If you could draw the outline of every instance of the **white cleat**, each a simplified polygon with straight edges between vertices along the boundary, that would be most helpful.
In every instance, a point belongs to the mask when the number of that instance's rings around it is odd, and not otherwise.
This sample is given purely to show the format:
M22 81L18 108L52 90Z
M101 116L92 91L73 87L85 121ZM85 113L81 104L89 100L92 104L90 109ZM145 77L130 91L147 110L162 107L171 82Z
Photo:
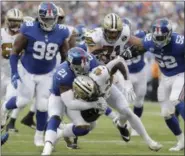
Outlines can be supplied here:
M133 128L131 131L131 136L140 136L137 132L137 130L136 132Z
M34 143L37 147L41 147L44 146L44 139L43 132L40 132L36 131L34 138Z
M162 145L160 143L153 141L149 144L149 146L150 150L158 152L156 151L159 151L162 147Z
M45 142L44 148L42 154L40 155L44 156L48 156L52 154L53 149L54 149L52 144L50 143L52 142Z
M169 151L175 151L173 152L177 151L180 151L184 149L184 141L180 140L175 146L169 149ZM183 140L184 140L184 139L183 138Z

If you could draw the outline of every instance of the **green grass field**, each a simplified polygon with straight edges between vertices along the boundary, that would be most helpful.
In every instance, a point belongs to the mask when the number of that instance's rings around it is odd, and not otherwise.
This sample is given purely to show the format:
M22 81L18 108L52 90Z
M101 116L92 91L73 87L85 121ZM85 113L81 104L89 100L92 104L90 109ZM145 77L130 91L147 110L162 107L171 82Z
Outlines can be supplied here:
M150 151L149 149L141 137L133 137L129 143L122 141L119 135L118 131L113 125L111 120L103 116L98 120L97 126L95 130L88 135L84 137L79 138L79 143L80 149L76 150L71 150L67 149L63 140L58 143L54 152L53 151L53 155L68 156L78 155L88 156L95 155L99 156L120 155L142 155L140 156L149 155L167 155L165 156L174 155L184 155L184 151L178 152L169 152L168 149L173 146L174 146L176 142L176 138L172 134L167 128L163 119L160 115L160 106L156 103L150 103L145 103L144 112L142 120L148 132L153 139L160 142L164 146L161 150L157 152ZM34 130L24 126L20 124L20 120L24 115L28 111L24 110L21 114L17 122L17 128L19 129L19 133L15 134L11 134L9 139L7 143L3 146L1 151L3 156L10 155L20 155L18 156L25 155L23 156L29 155L34 156L38 155L42 152L42 148L38 148L34 146L33 142ZM180 119L181 127L184 127L184 123Z

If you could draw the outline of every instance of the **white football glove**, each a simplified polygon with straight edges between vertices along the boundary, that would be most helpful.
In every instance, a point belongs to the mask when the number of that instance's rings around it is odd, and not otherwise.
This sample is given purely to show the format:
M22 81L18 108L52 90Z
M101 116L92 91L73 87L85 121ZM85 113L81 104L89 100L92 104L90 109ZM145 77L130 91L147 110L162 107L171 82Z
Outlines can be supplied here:
M125 80L124 85L123 92L122 90L123 94L127 97L125 98L129 101L127 102L131 102L129 103L133 102L136 98L136 97L133 87L132 82L129 80Z
M100 110L100 114L104 114L104 112L105 112L107 108L107 104L106 100L102 97L99 97L97 101L96 102L96 109L99 109Z

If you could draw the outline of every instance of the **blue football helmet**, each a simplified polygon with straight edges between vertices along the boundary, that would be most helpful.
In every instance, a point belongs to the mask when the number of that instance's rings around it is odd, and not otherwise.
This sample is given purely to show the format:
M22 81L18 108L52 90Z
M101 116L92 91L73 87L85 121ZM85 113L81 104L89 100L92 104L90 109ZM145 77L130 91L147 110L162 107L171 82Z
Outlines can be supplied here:
M85 39L84 35L86 30L85 25L81 24L80 24L75 27L76 35L76 42L78 43L85 40Z
M50 2L43 2L39 5L38 10L38 20L42 29L46 31L52 31L57 23L58 19L57 7L54 3Z
M89 59L90 57L88 53L86 51L79 47L73 47L75 48L71 48L68 52L67 61L69 62L70 66L70 67L73 71L75 74L76 75L83 75L88 74L88 72L90 68L90 59Z
M138 30L134 32L134 36L138 37L139 38L144 38L147 33L146 31L142 30Z
M154 43L155 43L157 47L161 47L161 48L165 46L170 42L171 38L172 30L172 26L169 20L165 18L161 18L163 19L158 19L155 21L154 22L152 25L152 39Z

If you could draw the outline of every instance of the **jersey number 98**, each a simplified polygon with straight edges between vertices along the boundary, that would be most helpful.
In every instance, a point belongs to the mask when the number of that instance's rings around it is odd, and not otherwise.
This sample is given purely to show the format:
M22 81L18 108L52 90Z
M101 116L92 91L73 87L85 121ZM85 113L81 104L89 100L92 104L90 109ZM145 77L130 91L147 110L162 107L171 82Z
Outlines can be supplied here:
M45 42L40 41L36 41L33 46L34 51L33 56L35 59L39 59L39 60L43 59L48 60L52 60L56 55L58 49L58 45L54 43L50 43L46 44Z

